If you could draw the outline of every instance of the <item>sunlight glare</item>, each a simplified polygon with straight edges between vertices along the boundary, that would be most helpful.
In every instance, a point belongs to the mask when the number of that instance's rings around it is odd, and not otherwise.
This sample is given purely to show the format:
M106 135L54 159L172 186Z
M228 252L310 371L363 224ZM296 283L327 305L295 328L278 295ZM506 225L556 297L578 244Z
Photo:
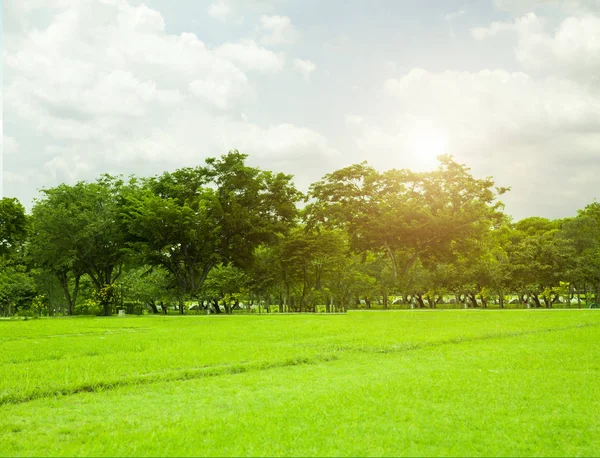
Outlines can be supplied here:
M447 136L440 132L428 126L423 126L415 130L412 145L412 153L420 167L418 168L429 169L436 168L437 162L437 157L441 155L447 154L447 149L448 143Z

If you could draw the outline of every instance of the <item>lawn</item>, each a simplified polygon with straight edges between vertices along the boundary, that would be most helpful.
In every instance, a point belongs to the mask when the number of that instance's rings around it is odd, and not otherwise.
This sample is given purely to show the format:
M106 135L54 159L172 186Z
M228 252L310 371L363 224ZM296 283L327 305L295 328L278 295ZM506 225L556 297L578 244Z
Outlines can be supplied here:
M435 311L354 312L344 315L273 315L48 319L0 322L0 455L38 456L159 455L333 455L337 456L380 455L597 456L600 449L600 310L526 310L504 311L441 310Z

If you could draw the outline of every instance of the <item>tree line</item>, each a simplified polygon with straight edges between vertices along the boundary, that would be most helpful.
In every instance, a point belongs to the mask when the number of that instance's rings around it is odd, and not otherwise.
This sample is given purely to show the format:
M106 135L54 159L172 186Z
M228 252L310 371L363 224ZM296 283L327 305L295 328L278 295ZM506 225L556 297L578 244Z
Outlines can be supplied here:
M535 216L515 222L505 213L499 197L509 189L496 186L492 178L478 179L449 156L440 157L438 170L427 172L400 170L377 171L366 163L356 164L327 174L303 195L294 185L292 176L248 166L246 155L233 151L218 158L207 158L204 164L144 178L101 175L97 180L42 189L29 214L15 198L0 199L0 314L25 316L89 314L110 315L122 307L130 313L232 313L236 310L267 312L338 312L353 308L505 307L511 306L552 307L560 303L582 307L598 301L600 290L600 203L594 202L577 212L576 217L551 220Z

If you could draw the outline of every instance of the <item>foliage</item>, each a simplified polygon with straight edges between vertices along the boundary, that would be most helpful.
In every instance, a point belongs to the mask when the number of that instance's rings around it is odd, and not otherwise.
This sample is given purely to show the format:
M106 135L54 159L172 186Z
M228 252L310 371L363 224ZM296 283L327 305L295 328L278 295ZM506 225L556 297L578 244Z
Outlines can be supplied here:
M0 256L6 256L18 249L20 245L24 242L27 236L28 228L28 222L24 207L21 204L17 199L5 197L0 200Z
M129 197L125 215L128 229L134 238L132 246L141 253L146 263L164 268L169 273L183 298L198 297L208 275L216 265L229 263L238 267L246 267L251 264L255 248L262 244L275 242L278 234L284 234L295 220L296 214L295 202L301 197L291 183L291 177L283 174L273 174L245 165L246 156L234 150L220 159L208 159L204 167L182 169L149 179L144 190Z
M32 212L33 232L28 250L32 262L55 275L63 290L68 307L67 314L72 314L78 296L81 277L86 274L99 292L106 285L111 285L120 275L127 256L126 245L128 235L121 223L121 203L127 188L121 179L105 175L93 183L80 182L72 186L63 184L51 189L43 190L43 198L36 202Z
M245 310L300 312L345 311L351 308L526 307L553 307L558 304L583 306L600 298L600 203L591 203L572 218L551 220L533 216L514 223L502 213L503 205L498 199L508 189L496 187L492 178L476 179L468 168L443 155L438 170L418 173L407 170L378 171L363 162L332 172L311 186L306 207L298 209L303 195L295 188L291 176L248 166L246 155L233 151L218 158L207 158L202 166L184 168L147 178L101 176L97 180L43 190L29 218L15 198L0 201L2 280L0 287L4 315L29 307L34 296L47 296L46 313L73 314L78 305L89 299L97 301L105 314L112 314L116 303L140 314L144 310L164 313L175 305L184 314L187 305L219 313Z
M425 173L417 173L406 170L391 170L380 173L363 163L346 168L327 175L323 180L311 186L311 195L316 201L309 206L308 213L311 224L328 224L346 228L353 248L360 252L368 250L387 253L395 278L404 273L419 259L428 266L440 261L454 259L457 252L467 249L471 243L500 221L502 204L496 201L497 194L501 194L507 190L499 187L494 193L494 182L490 179L479 180L472 177L465 166L457 164L449 157L440 157L440 168L436 171Z

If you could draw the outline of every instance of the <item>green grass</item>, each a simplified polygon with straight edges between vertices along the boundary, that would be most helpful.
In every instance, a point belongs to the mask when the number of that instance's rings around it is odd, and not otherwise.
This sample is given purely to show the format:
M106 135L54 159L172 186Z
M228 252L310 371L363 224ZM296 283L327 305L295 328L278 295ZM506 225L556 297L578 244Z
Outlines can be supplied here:
M356 312L345 315L317 315L157 317L58 319L0 322L0 455L68 455L72 456L123 455L333 455L337 456L376 455L596 456L600 448L600 312L592 310L455 311Z

